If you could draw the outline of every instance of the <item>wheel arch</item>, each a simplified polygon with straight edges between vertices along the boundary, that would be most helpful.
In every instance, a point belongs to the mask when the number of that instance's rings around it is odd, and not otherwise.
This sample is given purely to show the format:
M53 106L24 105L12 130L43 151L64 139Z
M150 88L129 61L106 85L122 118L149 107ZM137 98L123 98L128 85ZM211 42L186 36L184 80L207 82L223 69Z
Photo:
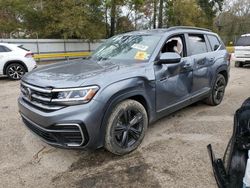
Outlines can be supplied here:
M226 81L227 84L228 82L228 72L226 70L222 70L219 72L217 73L223 75Z
M221 66L217 69L216 74L216 75L220 74L224 76L225 79L227 84L228 84L229 78L228 68L225 64L224 66Z
M154 114L152 109L152 105L149 101L148 96L147 98L143 92L144 91L133 90L135 91L125 92L119 92L119 94L117 93L110 97L110 98L104 108L104 114L101 122L100 133L100 142L102 147L104 142L105 137L105 133L104 135L106 129L107 123L108 118L112 112L112 110L116 105L125 100L131 99L136 101L143 105L147 113L149 122L150 122L155 118L155 114Z
M24 62L23 62L19 60L9 60L11 61L7 61L4 66L3 69L3 74L6 75L6 70L9 65L15 63L19 64L23 66L24 66L26 72L28 72L28 69Z

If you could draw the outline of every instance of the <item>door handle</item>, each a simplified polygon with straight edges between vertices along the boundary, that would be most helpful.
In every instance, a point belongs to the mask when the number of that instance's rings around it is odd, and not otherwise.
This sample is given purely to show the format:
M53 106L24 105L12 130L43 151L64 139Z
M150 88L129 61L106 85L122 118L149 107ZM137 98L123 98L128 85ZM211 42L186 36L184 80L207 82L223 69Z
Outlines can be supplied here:
M192 66L189 64L185 64L183 67L184 69L189 68Z
M198 63L196 64L200 65L204 65L206 61L207 60L203 59L196 62Z
M191 64L188 63L184 65L183 68L183 69L187 71L188 70L192 70L192 68Z
M209 58L209 62L213 62L215 58Z

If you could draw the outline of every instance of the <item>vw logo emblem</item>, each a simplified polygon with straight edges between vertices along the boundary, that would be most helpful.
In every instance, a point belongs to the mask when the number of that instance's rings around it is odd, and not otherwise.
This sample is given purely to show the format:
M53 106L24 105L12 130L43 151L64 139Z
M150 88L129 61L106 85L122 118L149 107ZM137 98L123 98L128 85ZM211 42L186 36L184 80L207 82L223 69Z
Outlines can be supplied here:
M28 99L31 100L32 100L32 92L30 88L26 88L25 90L25 94Z

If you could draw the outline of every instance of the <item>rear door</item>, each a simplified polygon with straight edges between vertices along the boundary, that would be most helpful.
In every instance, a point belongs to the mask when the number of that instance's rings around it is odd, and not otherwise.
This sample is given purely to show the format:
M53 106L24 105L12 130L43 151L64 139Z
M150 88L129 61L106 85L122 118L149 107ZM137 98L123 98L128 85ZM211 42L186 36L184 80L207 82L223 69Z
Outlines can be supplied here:
M191 92L193 97L205 95L209 93L210 89L211 71L209 70L214 61L214 58L212 54L210 55L208 54L210 47L208 43L208 41L205 35L201 34L193 34L189 33L188 35L187 33L188 48L188 52L192 60L193 64L193 80Z

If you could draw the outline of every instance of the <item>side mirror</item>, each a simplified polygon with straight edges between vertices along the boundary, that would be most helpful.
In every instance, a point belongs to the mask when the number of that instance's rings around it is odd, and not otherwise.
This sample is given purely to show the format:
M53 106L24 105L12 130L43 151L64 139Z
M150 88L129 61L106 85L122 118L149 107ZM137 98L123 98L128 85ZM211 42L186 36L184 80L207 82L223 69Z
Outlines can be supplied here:
M157 64L172 64L179 63L181 61L181 57L178 53L170 52L165 52L167 53L162 53L160 56L159 60L158 60Z

